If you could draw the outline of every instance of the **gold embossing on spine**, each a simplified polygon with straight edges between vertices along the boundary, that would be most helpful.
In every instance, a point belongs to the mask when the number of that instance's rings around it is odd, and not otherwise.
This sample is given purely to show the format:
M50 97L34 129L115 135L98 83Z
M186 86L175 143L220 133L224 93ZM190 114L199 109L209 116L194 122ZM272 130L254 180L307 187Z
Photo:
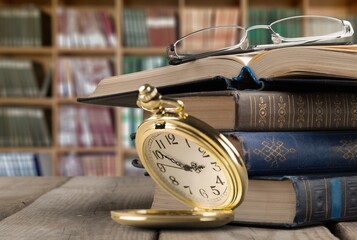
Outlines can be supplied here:
M307 104L303 101L303 97L300 95L299 94L297 101L296 106L297 104L297 117L296 121L298 125L299 128L303 128L304 122L305 124L305 106Z
M339 141L340 145L338 146L336 146L332 147L332 150L337 153L341 153L342 154L342 158L349 161L349 163L354 164L357 160L357 139L342 139Z
M284 101L283 97L281 96L279 96L278 107L278 126L281 130L283 128L287 118L287 113L286 109L287 105Z
M350 100L351 108L350 106L351 112L351 116L350 121L353 128L354 126L354 129L357 125L357 99L355 95L352 95L351 98L351 102Z
M321 97L321 96L317 94L316 97L314 104L315 106L315 125L317 128L321 128L324 120L324 101L320 99Z
M283 162L287 160L287 155L289 154L293 154L298 151L294 148L287 146L281 141L277 141L273 138L274 139L267 139L262 141L261 143L262 147L260 149L258 148L254 148L253 153L257 155L262 156L264 160L268 163L270 163L271 167L278 167L279 163Z
M339 96L339 95L335 94L333 100L332 106L333 104L333 110L334 116L333 121L336 128L337 126L337 128L341 126L342 118L342 102Z
M264 99L261 95L259 98L259 105L258 103L259 110L258 115L259 113L259 121L258 121L260 128L264 128L267 122L267 103L265 103Z

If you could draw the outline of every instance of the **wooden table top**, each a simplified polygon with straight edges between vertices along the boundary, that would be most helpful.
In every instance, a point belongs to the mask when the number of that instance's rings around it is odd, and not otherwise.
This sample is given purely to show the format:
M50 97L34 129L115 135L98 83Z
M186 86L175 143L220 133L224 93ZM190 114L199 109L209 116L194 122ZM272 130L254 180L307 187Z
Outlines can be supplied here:
M224 240L239 239L300 239L321 239L325 240L334 239L357 239L357 222L339 223L328 227L318 226L291 230L274 228L263 228L240 226L226 226L221 228L209 230L148 230L119 225L110 218L110 210L145 208L150 208L153 199L154 185L150 178L140 177L71 177L0 177L0 239L5 240L9 239L14 240L39 240L43 239L50 240L103 239L107 240L114 239L138 239L142 240L151 239L170 240L183 239L187 240L200 239Z

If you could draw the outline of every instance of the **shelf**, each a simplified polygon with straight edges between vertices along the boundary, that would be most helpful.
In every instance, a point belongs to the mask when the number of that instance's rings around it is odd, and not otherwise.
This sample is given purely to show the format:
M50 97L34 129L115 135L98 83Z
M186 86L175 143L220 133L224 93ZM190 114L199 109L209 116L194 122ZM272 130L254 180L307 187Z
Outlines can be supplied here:
M58 48L58 52L59 54L68 55L110 55L114 56L116 53L116 48Z
M1 153L14 152L27 152L42 153L46 153L51 154L53 151L54 150L50 147L0 147L0 151Z
M59 97L57 100L58 103L61 104L83 104L78 102L77 101L77 97L68 97L70 98Z
M166 56L166 47L148 48L129 48L125 47L127 48L123 48L123 54L141 55L145 56L146 55L162 55Z
M50 107L52 107L53 103L53 99L49 98L0 98L0 105L12 105L31 106Z
M114 147L98 147L95 146L91 147L59 147L58 149L58 153L95 153L99 153L116 152L117 150L117 148L113 146Z
M128 148L124 149L125 155L130 156L137 156L137 152L135 148L134 147L132 148Z
M0 47L0 52L3 56L5 54L22 55L49 55L53 53L53 48L51 47Z

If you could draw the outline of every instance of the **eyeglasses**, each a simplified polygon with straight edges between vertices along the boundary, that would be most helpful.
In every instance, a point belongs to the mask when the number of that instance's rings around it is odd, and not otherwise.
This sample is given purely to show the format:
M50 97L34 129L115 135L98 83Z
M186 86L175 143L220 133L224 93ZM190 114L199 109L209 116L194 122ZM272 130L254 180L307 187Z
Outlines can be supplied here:
M354 32L353 28L350 22L348 21L326 16L305 15L290 17L278 20L268 25L258 25L247 28L239 26L220 26L205 28L191 33L179 39L167 48L167 54L170 64L178 64L210 56L230 54L248 52L300 45L320 44L343 43L347 43ZM248 33L256 29L268 29L271 33L272 44L252 45L249 44Z

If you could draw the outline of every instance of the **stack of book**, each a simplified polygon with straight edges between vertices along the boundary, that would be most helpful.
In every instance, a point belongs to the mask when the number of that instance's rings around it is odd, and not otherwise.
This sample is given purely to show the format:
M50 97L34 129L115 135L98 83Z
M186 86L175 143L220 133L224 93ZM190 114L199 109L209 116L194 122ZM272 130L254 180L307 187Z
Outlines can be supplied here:
M184 102L186 112L208 123L228 137L240 153L245 163L249 176L248 193L243 203L237 208L234 222L242 224L260 224L293 227L327 222L357 219L355 198L357 181L357 130L357 70L354 65L357 60L357 46L353 45L346 46L303 46L277 49L259 53L254 53L248 62L246 54L244 62L239 55L229 55L210 57L179 65L159 68L105 79L100 82L95 92L86 98L78 99L82 102L116 106L135 106L138 88L145 83L158 87L159 93L180 99ZM152 208L183 208L185 207L158 187Z

